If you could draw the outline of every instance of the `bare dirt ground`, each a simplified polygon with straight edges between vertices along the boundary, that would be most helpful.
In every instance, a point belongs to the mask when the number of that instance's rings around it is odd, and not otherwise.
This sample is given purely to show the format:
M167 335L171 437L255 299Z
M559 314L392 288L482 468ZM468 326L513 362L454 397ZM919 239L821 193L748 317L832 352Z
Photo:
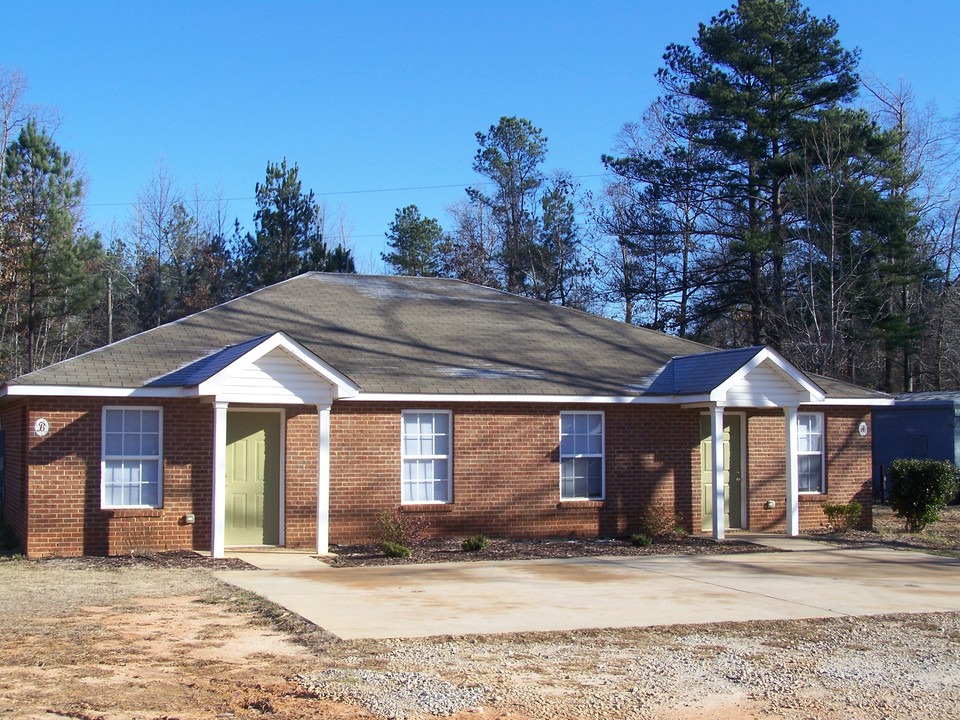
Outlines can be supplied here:
M607 631L343 642L283 610L214 580L205 566L211 561L186 555L177 557L96 560L0 561L0 718L75 718L83 720L192 720L202 718L335 718L428 717L434 712L462 720L574 718L869 718L960 718L960 613L724 624ZM914 538L891 532L881 509L873 533L846 533L829 541L894 544L903 548L909 543L960 554L960 508L950 508L944 520Z

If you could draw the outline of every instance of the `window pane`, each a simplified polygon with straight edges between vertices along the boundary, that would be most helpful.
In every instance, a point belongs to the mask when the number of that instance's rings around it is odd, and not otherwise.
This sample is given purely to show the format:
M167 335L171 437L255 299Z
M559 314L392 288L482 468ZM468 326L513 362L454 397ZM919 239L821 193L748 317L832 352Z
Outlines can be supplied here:
M588 416L581 414L574 415L575 421L575 431L578 435L582 435L586 433L588 429Z
M602 454L603 450L602 443L602 436L598 435L591 435L589 438L588 448L587 452L590 454L597 455Z
M412 456L416 455L419 449L419 442L416 437L412 438L406 437L403 442L403 454L406 456Z
M418 416L419 420L419 432L423 435L431 435L433 432L433 416L428 414L423 414Z
M578 455L583 454L586 448L586 444L585 437L580 434L576 434L573 439L573 454Z
M140 449L140 438L139 434L125 434L123 437L123 455L132 456L136 456L141 454Z
M158 484L141 485L141 495L140 504L145 505L160 506L158 495Z
M105 453L108 455L123 455L123 435L116 433L107 433L105 440Z
M568 460L563 462L563 472L561 482L561 498L571 498L575 497L574 490L574 480L572 470L572 460Z
M602 416L598 414L592 414L588 416L588 431L592 434L599 434L602 430Z
M142 435L141 452L145 455L159 455L159 435L152 433Z
M448 455L449 451L448 446L448 437L445 435L437 435L434 439L433 453L437 455Z
M123 424L123 418L122 411L116 410L106 410L105 421L105 430L109 432L118 432L122 430Z
M151 460L147 461L143 461L140 465L141 473L141 483L156 485L158 480L158 461Z
M447 434L449 417L445 414L436 414L432 416L433 418L433 432L438 435L443 435Z
M572 435L574 432L574 415L568 414L563 414L561 417L561 434L565 436Z
M138 411L123 411L123 428L125 432L133 432L137 433L140 431L141 423L141 413Z
M586 466L587 486L587 495L591 498L600 498L602 495L602 461L598 458L589 458L584 460Z
M141 417L142 421L142 432L159 433L159 411L142 411Z
M405 437L416 437L418 434L419 423L418 416L414 414L403 414L403 432Z
M575 440L573 435L563 435L561 438L560 449L561 455L567 456L575 454Z

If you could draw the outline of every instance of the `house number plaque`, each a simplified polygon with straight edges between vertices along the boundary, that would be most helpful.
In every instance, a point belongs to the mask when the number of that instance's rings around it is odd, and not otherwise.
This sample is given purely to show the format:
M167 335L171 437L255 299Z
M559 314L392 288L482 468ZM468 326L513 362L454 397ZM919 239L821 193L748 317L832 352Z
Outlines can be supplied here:
M859 435L862 437L866 437L868 432L868 426L866 422L860 422L858 428Z
M45 418L38 418L35 422L34 428L35 434L39 437L44 437L48 434L49 430L49 421Z

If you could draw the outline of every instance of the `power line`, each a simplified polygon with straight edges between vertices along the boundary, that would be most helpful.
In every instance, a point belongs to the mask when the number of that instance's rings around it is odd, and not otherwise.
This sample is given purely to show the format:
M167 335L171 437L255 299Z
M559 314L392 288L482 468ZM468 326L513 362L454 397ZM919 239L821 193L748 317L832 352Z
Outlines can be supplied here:
M463 188L494 185L490 180L485 182L402 187L391 188L369 189L316 192L313 194L320 197L339 196L418 191L425 190ZM214 197L210 198L194 198L190 199L206 203L219 201L232 202L249 201L256 200L255 196L223 198ZM86 203L86 207L120 207L135 206L137 202L129 201L127 202L114 202ZM582 175L570 176L574 179L583 179L603 177L603 174L586 174Z

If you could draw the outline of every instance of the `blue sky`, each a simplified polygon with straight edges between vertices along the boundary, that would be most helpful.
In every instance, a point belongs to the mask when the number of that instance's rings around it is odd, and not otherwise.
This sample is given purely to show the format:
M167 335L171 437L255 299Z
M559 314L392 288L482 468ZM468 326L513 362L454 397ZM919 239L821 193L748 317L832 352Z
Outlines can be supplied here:
M550 143L545 169L563 168L579 178L586 189L599 187L600 155L609 151L622 124L637 119L658 92L654 77L667 43L691 41L698 25L729 5L723 0L532 2L226 2L4 2L0 24L0 65L21 70L30 82L27 101L59 111L58 143L78 159L88 178L86 224L92 231L124 226L134 200L162 162L186 194L221 192L229 201L228 214L251 228L254 184L263 179L266 163L287 157L334 216L342 208L362 271L383 271L384 233L397 208L412 204L447 226L447 206L464 197L463 186L479 181L470 167L476 148L475 135L508 114L526 117L543 130ZM960 114L960 55L956 43L960 4L952 0L811 0L807 4L817 16L833 15L846 48L861 48L861 71L894 86L902 79L911 85L920 104L935 103L944 115Z

